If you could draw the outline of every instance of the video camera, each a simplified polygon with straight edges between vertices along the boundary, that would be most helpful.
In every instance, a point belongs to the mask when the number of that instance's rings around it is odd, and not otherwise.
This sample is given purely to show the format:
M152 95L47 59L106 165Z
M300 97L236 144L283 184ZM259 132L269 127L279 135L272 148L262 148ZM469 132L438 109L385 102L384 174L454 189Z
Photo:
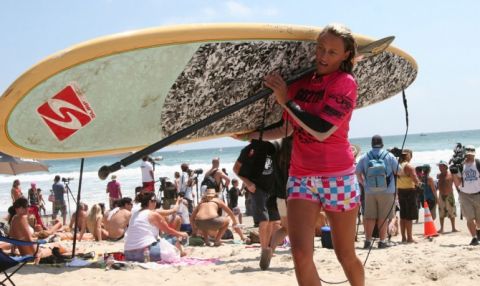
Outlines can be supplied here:
M159 178L160 182L160 192L163 192L163 197L166 199L176 199L177 195L177 190L175 186L172 182L168 180L170 178L166 177L161 177Z
M203 174L203 169L199 168L200 169L195 169L193 172L198 175L201 174Z
M456 174L460 172L463 172L463 163L465 159L465 147L461 143L457 143L453 151L453 153L452 157L449 162L449 167L450 171L452 174Z
M72 180L74 180L74 178L70 177L66 178L62 177L62 182L67 183L71 181Z
M398 158L399 157L402 155L402 149L396 147L392 147L394 148L388 149L386 150L391 153L396 157Z

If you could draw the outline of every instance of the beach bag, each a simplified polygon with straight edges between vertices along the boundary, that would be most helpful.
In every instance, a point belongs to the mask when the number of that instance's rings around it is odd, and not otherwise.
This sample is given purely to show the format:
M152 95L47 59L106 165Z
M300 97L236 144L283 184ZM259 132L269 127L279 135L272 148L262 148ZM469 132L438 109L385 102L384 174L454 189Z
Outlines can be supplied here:
M376 192L383 192L387 190L388 186L388 178L384 159L389 154L383 150L376 158L371 151L367 153L368 160L367 164L366 177L366 186L369 191Z
M160 251L161 261L163 262L170 263L174 263L179 261L180 259L180 253L178 249L164 238L160 238L159 245L160 243Z
M229 229L227 229L223 235L221 239L226 240L230 239L234 239L233 232Z
M217 170L216 170L212 172L207 176L206 175L201 183L201 186L206 186L207 189L216 189L214 190L218 191L218 185L215 179L214 175L216 174Z

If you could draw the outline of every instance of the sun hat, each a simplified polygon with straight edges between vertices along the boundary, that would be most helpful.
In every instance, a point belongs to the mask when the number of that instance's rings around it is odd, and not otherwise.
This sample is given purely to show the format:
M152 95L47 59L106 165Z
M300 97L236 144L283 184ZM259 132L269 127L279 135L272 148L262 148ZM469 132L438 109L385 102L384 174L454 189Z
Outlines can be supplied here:
M472 145L469 145L465 146L465 154L468 155L475 155L476 153L475 147Z
M445 161L444 160L440 160L438 164L437 163L438 166L443 165L447 166L448 168L448 163Z
M207 189L206 193L205 194L206 197L215 197L216 195L215 189Z

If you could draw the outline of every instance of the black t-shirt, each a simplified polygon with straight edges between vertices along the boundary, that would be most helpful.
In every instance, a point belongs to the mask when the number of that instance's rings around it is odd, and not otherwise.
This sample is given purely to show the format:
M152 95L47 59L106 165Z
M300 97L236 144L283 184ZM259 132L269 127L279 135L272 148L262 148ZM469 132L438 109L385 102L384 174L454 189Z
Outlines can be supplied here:
M275 152L275 148L273 144L267 141L252 140L250 144L243 148L237 160L242 164L239 175L247 178L255 184L257 188L269 193L273 190L274 176L273 160Z
M233 187L228 191L229 201L228 205L230 209L236 208L238 205L238 195L240 191L238 188Z

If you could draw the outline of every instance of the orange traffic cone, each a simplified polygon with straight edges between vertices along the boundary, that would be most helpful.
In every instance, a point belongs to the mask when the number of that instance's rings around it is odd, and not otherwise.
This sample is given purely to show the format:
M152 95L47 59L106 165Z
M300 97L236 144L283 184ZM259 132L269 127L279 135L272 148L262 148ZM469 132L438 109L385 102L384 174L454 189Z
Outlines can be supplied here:
M429 237L439 236L438 235L432 217L431 213L429 209L428 203L425 200L424 205L424 236L428 238Z

